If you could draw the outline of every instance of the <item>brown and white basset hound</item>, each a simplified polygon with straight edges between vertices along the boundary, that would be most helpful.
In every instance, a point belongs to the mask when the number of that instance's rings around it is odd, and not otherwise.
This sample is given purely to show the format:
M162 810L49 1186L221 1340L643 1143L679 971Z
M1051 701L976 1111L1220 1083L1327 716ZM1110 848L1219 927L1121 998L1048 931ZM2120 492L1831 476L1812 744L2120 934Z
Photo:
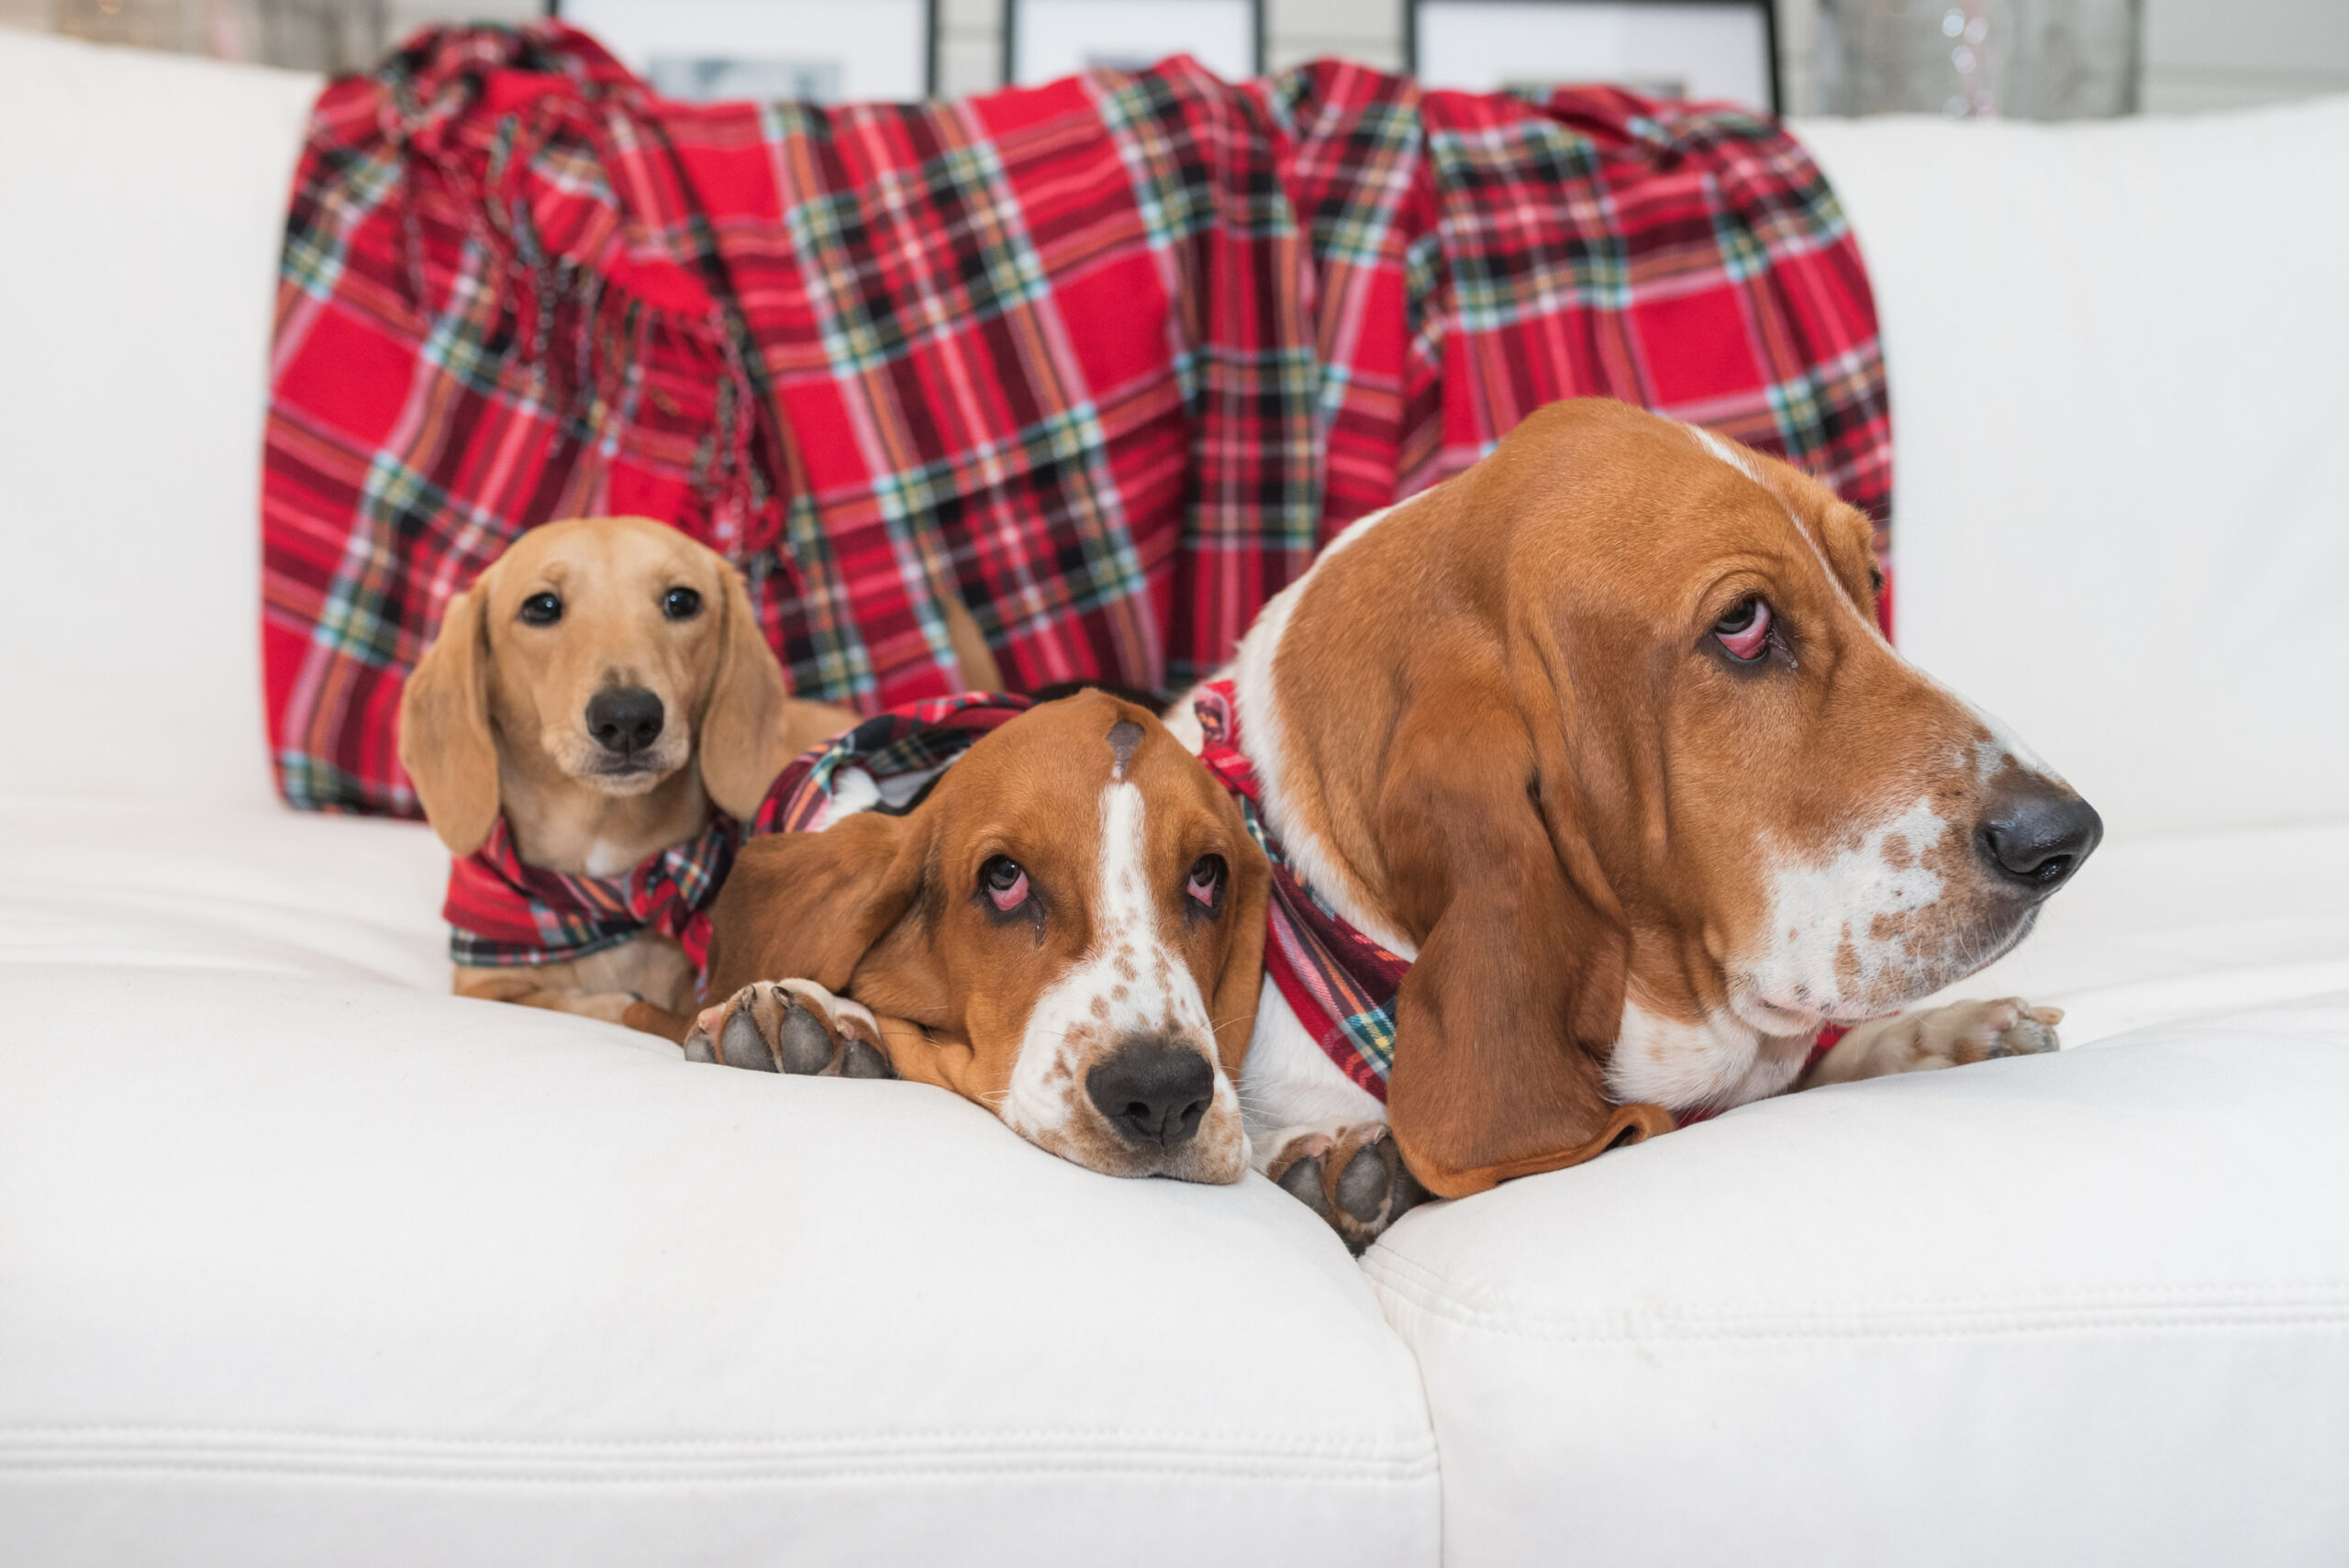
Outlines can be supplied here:
M1409 1183L1372 1162L1389 1134L1411 1176L1445 1197L1574 1162L1674 1122L1799 1086L2053 1048L2058 1013L2010 999L1886 1018L2009 951L2101 838L2096 812L1999 724L1903 660L1878 632L1869 520L1793 467L1688 426L1595 398L1544 407L1463 474L1349 528L1255 621L1229 673L1269 826L1313 891L1359 930L1407 960L1384 1104L1334 1066L1273 985L1264 988L1241 1085L1258 1166L1310 1198L1359 1246L1409 1200ZM1857 1026L1806 1076L1810 1042L1827 1023ZM1169 723L1196 748L1199 727L1179 705Z
M693 1048L702 1058L793 1071L853 1071L867 1040L910 1075L992 1105L1017 1131L1096 1169L1232 1180L1241 1128L1253 1165L1309 1203L1359 1250L1419 1195L1464 1195L1787 1088L2053 1048L2056 1013L2011 999L1886 1018L2009 951L2101 836L2096 813L2004 729L1900 658L1878 633L1870 524L1797 470L1702 431L1600 399L1546 407L1459 477L1352 526L1262 612L1227 673L1267 828L1310 891L1360 933L1405 961L1384 1100L1332 1062L1276 987L1230 967L1264 943L1262 862L1222 792L1166 753L1205 740L1191 703L1171 711L1168 736L1103 697L1020 719L1067 730L1047 760L949 769L928 822L873 817L750 847L717 915L725 957ZM1212 1071L1093 1087L1098 1062L1141 1039L1174 1039ZM1231 925L1203 926L1196 868L1211 853L1229 867ZM1198 1107L1215 1151L1172 1162L1143 1147ZM1812 1040L1828 1022L1857 1026L1807 1073ZM834 994L920 1024L903 1034ZM726 934L733 923L774 934L753 951ZM1141 733L1130 757L1108 738L1129 722Z
M688 1059L795 1074L904 1077L945 1088L984 1105L1030 1142L1098 1172L1237 1182L1250 1166L1236 1082L1262 984L1266 864L1232 802L1150 711L1097 690L1034 706L978 740L904 812L867 806L818 831L757 837L744 845L713 909L707 1008L685 1043Z

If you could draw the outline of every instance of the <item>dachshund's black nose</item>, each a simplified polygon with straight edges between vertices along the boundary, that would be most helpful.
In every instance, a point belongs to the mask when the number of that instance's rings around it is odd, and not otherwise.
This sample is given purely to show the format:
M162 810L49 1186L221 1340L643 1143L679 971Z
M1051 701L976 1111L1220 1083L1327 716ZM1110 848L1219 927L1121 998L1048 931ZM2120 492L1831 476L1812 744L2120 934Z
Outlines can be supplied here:
M1086 1092L1097 1109L1125 1140L1137 1144L1174 1150L1194 1137L1213 1096L1213 1071L1198 1051L1163 1040L1150 1039L1126 1042L1087 1073Z
M603 749L625 759L650 746L659 738L664 723L664 707L658 695L640 687L608 687L597 692L586 706L584 717L589 732Z
M2064 787L2035 779L2026 787L1995 798L1977 837L1986 858L2004 879L2042 896L2065 883L2101 841L2101 817L2086 801Z

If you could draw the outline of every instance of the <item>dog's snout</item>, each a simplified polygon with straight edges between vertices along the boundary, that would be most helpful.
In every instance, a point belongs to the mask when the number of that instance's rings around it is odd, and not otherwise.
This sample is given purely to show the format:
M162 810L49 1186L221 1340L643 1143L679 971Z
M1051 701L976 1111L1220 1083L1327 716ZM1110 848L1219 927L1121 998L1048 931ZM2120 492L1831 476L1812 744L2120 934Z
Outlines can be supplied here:
M1212 1068L1199 1051L1162 1039L1125 1042L1086 1074L1086 1093L1104 1118L1130 1142L1174 1150L1194 1137L1211 1103L1214 1086Z
M660 736L664 721L664 707L658 695L641 687L607 687L597 692L587 703L584 715L588 731L604 750L624 758L651 746Z
M2043 896L2067 881L2101 840L2102 826L2099 815L2083 798L2059 786L2036 779L2028 785L1996 797L1978 831L1978 841L1986 859L2001 877Z

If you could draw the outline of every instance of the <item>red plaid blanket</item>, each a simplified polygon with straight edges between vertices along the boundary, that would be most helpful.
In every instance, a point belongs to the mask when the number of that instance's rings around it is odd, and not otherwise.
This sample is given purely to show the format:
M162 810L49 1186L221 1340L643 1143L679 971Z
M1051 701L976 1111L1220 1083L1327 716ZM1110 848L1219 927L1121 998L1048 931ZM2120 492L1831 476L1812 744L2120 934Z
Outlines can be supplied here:
M319 99L293 194L279 299L263 490L264 648L272 739L283 792L296 806L415 813L391 734L402 682L454 594L525 528L560 516L637 511L671 521L741 565L796 691L872 708L945 692L952 665L940 595L965 602L1017 687L1085 675L1175 690L1220 664L1254 613L1340 525L1467 465L1534 406L1566 395L1607 393L1788 455L1882 517L1889 492L1889 432L1872 304L1855 246L1816 166L1776 128L1737 113L1578 90L1539 108L1508 97L1421 92L1408 81L1330 61L1231 85L1183 60L943 105L684 105L660 100L582 34L551 24L424 32L372 74L334 82Z
M883 801L920 788L983 736L1032 706L1025 696L974 693L912 704L875 716L795 760L779 775L750 821L739 824L721 812L696 839L668 848L618 876L570 875L522 863L501 815L481 851L452 862L442 916L451 924L451 960L462 966L503 967L568 962L618 945L649 929L679 940L698 973L706 968L709 931L708 913L746 837L816 828L852 769Z

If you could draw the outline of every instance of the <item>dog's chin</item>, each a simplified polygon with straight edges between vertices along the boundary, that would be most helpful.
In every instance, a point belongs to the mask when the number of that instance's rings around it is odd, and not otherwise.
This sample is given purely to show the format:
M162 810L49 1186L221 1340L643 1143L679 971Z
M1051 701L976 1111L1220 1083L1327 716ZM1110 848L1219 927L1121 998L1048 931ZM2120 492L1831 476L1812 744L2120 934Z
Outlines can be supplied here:
M600 794L620 798L633 797L651 792L677 772L686 759L682 748L673 756L666 746L623 762L606 754L565 762L564 772L575 782Z
M1811 1032L1823 1024L1845 1027L1897 1014L1928 996L1968 978L2013 951L2033 930L2039 906L2019 911L1990 911L1952 935L1937 953L1877 966L1868 984L1854 987L1831 975L1790 983L1782 974L1767 984L1752 969L1731 981L1730 1010L1744 1024L1765 1037L1785 1037Z

